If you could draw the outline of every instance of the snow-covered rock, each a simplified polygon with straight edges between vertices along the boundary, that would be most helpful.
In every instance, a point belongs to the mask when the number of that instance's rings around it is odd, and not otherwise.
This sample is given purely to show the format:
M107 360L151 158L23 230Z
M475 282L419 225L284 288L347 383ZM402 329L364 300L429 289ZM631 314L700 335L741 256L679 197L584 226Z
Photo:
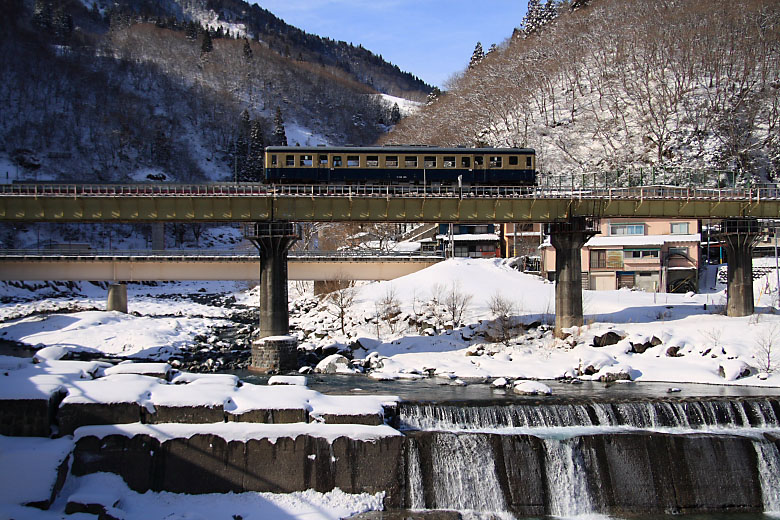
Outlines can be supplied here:
M315 372L320 373L332 374L339 373L354 373L354 370L350 368L348 359L340 354L332 354L319 362L315 368Z
M513 392L522 395L552 395L552 391L550 387L538 381L516 381L513 387Z

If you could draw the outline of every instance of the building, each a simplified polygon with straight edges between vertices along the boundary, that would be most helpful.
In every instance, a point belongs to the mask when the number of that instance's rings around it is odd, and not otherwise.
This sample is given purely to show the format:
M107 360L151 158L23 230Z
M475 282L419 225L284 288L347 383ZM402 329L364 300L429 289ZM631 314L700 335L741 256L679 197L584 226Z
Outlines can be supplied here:
M587 289L606 290L628 287L651 292L679 292L696 291L698 287L698 270L700 263L700 244L701 238L698 220L606 219L600 222L600 233L586 242L582 249L583 287ZM550 280L555 280L555 250L547 240L541 247L542 270Z
M448 256L475 258L492 258L500 256L500 242L499 237L495 232L495 224L452 224L452 233L450 233L450 224L439 224L438 234L433 238L421 240L421 251L440 251Z

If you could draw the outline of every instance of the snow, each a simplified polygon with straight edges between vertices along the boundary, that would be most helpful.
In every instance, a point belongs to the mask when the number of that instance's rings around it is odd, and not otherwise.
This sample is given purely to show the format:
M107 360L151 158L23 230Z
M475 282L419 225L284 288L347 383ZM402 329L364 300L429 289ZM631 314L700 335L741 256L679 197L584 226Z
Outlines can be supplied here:
M271 376L268 381L268 385L286 385L303 386L307 386L306 377L302 376Z
M526 395L552 395L552 391L548 385L535 381L517 381L512 389L516 393Z
M4 468L0 473L0 518L4 518L3 513L3 504L19 504L49 500L55 485L58 467L72 451L74 443L70 437L55 439L28 437L12 437L0 436L0 468Z
M62 493L63 498L56 501L49 511L23 507L12 497L8 501L0 500L0 517L21 520L52 520L64 518L64 509L67 501L101 504L115 517L127 520L174 519L203 520L241 518L248 520L276 519L281 520L336 520L364 512L383 509L384 493L370 494L348 494L337 488L327 493L322 493L311 490L282 494L256 492L194 495L160 492L138 493L129 489L120 476L107 473L97 473L79 477L69 476ZM11 482L8 493L13 495L21 490L17 482ZM96 518L91 515L70 515L66 518Z
M187 438L200 434L217 436L228 442L233 441L245 442L252 439L265 439L274 443L280 438L296 438L301 435L326 439L329 443L340 437L372 442L383 438L403 435L399 431L386 425L373 426L345 424L300 423L282 424L270 424L230 422L228 423L191 424L168 423L149 425L137 423L80 427L74 433L75 442L84 437L94 436L101 439L111 435L120 435L131 437L138 435L145 435L163 442L174 439Z
M392 108L393 105L397 103L402 117L406 117L419 111L424 104L423 103L385 94L380 94L379 96L388 107Z

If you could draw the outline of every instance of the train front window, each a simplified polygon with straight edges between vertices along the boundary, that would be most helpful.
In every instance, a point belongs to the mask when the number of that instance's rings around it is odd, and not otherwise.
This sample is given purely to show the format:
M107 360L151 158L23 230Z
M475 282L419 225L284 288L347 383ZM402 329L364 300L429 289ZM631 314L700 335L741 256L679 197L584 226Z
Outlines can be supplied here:
M290 167L294 167L295 165L294 155L287 155L286 158L286 166Z
M313 164L313 156L311 155L301 155L299 165L302 167L311 167Z
M336 167L342 167L342 157L340 156L333 156L333 166Z
M410 168L416 168L418 163L418 159L417 156L406 156L405 159L405 167Z
M385 160L385 166L390 168L390 167L394 168L398 167L398 156L387 156Z
M424 159L424 167L427 168L436 168L437 164L437 158L434 156L425 156Z
M519 158L516 156L510 156L508 161L510 166L517 166L519 163Z
M378 167L379 165L379 157L377 156L367 156L366 159L366 163L367 167Z
M327 167L328 165L328 156L326 155L319 155L319 166L322 167Z
M470 168L471 166L471 162L470 157L462 157L461 160L461 167L464 168Z
M271 166L277 166L277 155L271 155L271 159L270 162Z
M347 156L347 167L359 167L359 156Z
M490 163L489 163L491 168L501 168L502 166L502 157L500 156L490 156Z
M443 166L446 168L454 168L456 165L456 160L454 156L445 156L443 159Z

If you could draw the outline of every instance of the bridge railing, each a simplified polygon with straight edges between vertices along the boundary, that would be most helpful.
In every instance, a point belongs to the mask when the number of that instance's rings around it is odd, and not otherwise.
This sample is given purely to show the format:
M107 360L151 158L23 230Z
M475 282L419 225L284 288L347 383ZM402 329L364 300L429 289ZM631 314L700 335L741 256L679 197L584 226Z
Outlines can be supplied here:
M110 197L114 196L131 197L167 196L176 197L210 197L219 196L242 197L262 196L283 197L333 197L496 198L567 199L694 200L740 200L749 202L780 199L780 186L772 184L725 188L666 185L656 185L625 187L599 187L542 185L536 186L473 186L460 188L451 185L427 186L401 185L269 185L249 184L105 184L84 185L66 184L12 184L0 185L0 195L40 197Z
M259 255L256 249L238 250L206 250L184 249L149 250L112 250L90 249L5 249L0 251L0 258L12 259L39 258L131 258L135 257L184 258L248 258L259 259ZM339 259L362 258L397 259L426 258L435 259L443 257L440 252L400 251L384 251L361 249L359 250L324 251L292 251L288 252L288 258L307 259Z

